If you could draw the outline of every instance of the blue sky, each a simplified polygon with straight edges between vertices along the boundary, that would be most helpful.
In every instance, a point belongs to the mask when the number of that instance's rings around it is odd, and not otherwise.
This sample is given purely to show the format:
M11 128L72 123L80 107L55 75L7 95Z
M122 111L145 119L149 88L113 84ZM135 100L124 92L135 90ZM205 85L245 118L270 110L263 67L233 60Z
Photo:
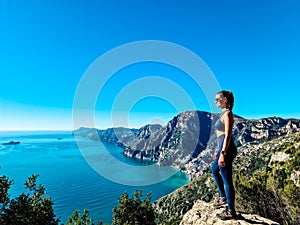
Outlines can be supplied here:
M178 1L180 0L152 1L135 0L121 1L84 0L70 1L46 0L42 1L26 0L0 0L0 130L53 129L73 129L72 118L72 108L77 87L85 72L96 59L112 49L131 42L147 40L159 40L175 43L197 54L207 65L213 73L221 88L232 90L235 95L235 104L234 113L246 118L259 118L273 116L300 118L299 94L300 56L300 1L294 0L231 0L227 1L217 0L208 1L196 0ZM140 63L122 69L112 76L103 89L95 107L95 126L102 128L113 126L125 126L124 121L128 120L127 125L131 127L138 127L144 124L155 122L165 123L180 111L196 109L207 111L218 112L217 108L210 108L201 89L179 69L158 63ZM178 95L176 103L169 99L164 99L154 95L142 97L143 87L134 93L130 93L131 98L140 99L133 105L128 105L123 101L114 107L115 100L128 85L151 76L167 79L170 84L179 86L179 90L187 93L194 104L193 108ZM166 87L164 92L175 95L179 94ZM111 123L112 109L115 114L114 124Z

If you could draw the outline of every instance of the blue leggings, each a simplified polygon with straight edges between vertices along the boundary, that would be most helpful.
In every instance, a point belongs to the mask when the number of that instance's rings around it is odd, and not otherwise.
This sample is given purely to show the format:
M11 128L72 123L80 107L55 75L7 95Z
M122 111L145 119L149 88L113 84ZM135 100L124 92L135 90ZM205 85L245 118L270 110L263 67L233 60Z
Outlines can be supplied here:
M225 167L220 167L218 164L218 160L221 153L225 135L222 135L218 137L217 136L218 152L217 156L212 165L212 166L211 170L215 180L220 196L221 197L226 197L227 202L228 206L228 210L235 210L235 192L233 184L232 171L232 163L237 153L237 149L232 139L231 138L230 144L227 150L225 158Z

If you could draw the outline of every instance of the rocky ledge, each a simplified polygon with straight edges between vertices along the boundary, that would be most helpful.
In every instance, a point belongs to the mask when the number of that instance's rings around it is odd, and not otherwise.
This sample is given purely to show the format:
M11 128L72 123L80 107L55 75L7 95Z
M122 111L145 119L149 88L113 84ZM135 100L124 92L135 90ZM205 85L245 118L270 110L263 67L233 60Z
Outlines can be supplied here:
M203 201L199 200L197 201L196 201L192 209L187 212L180 223L180 225L247 225L251 224L266 225L280 225L280 224L270 220L262 217L258 215L252 214L238 213L238 218L234 220L230 220L224 221L219 219L216 215L217 213L221 213L224 209L224 208L219 209L215 209L213 208L211 203L207 203Z

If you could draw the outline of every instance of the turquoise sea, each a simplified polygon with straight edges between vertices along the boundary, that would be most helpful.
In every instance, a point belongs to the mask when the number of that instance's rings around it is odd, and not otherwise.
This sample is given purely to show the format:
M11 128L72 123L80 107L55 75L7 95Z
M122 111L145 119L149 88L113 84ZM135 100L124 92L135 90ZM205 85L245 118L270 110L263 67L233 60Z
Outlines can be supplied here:
M38 183L42 184L46 189L47 195L51 197L55 207L55 215L61 219L61 223L65 223L74 210L79 209L82 213L84 209L88 209L94 221L101 220L104 222L112 222L112 208L116 205L118 199L125 191L132 195L135 190L142 189L144 195L150 192L152 193L152 202L180 187L188 182L188 178L184 173L176 172L175 175L166 180L159 183L145 186L129 186L112 182L95 172L84 159L71 132L61 131L22 131L18 132L14 131L0 131L0 174L5 175L14 180L10 193L10 197L15 197L25 191L23 185L26 179L33 174L39 174ZM122 162L132 165L139 166L146 166L145 163L126 157L121 154L122 149L115 145L104 144L106 149L117 159ZM92 146L100 144L87 138L80 138L80 141L84 142ZM17 145L1 145L11 141L20 141L21 143ZM126 171L121 175L131 177L135 174L126 174ZM105 163L106 170L111 169ZM158 170L155 170L153 176L156 176ZM113 170L114 165L109 165Z

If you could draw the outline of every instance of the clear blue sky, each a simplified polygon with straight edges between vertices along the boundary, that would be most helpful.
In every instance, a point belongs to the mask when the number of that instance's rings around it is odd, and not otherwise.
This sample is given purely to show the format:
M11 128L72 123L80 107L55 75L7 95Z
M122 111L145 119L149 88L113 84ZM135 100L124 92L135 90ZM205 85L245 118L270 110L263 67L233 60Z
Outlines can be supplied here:
M30 0L0 0L0 130L33 129L72 129L72 111L73 101L77 86L87 68L99 57L111 49L130 42L145 40L161 40L175 43L189 49L203 59L215 76L222 89L230 89L234 92L236 101L234 111L238 115L247 118L259 118L273 116L300 118L299 94L300 66L300 0L210 0L180 0L153 1L139 0L118 1L90 0L85 1L47 0L40 1ZM103 128L110 126L108 117L114 100L121 90L133 81L150 76L156 76L168 79L178 85L190 95L195 104L195 108L188 108L183 100L180 110L188 110L195 109L209 111L201 96L201 90L188 79L183 79L180 71L158 64L144 63L131 68L125 68L111 78L103 90L105 95L96 104L96 127ZM151 96L143 99L130 108L129 118L131 126L138 126L152 122L166 122L178 113L175 105L167 100ZM122 125L122 112L122 106L115 109L120 121L113 125Z

